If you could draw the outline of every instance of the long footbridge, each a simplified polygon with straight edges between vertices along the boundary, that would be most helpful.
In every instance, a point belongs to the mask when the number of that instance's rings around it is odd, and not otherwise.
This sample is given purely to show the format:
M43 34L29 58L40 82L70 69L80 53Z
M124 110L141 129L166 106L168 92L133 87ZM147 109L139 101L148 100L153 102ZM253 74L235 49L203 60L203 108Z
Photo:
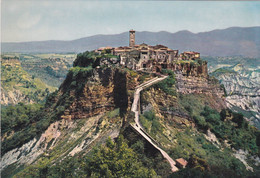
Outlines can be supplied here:
M164 158L168 161L171 167L171 171L174 172L178 171L178 168L174 165L176 165L176 163L164 150L159 147L157 142L146 132L144 130L141 124L139 119L140 111L140 92L144 89L167 78L169 76L163 76L159 77L156 77L148 81L141 84L142 85L137 86L135 90L133 103L132 106L131 111L135 113L135 124L130 124L134 130L135 130L146 140L156 149L161 153Z

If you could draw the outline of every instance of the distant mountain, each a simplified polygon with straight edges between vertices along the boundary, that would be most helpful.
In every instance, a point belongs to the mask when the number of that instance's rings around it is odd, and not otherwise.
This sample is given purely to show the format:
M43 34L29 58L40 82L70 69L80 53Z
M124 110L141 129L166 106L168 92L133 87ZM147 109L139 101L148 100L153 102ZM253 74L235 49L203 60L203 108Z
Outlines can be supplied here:
M141 32L136 32L136 43L139 44L144 42L151 45L162 44L174 49L178 49L181 51L192 50L201 52L202 55L217 56L235 56L260 57L260 27L232 27L226 29L209 31L209 32L194 33L187 31L181 31L174 33L170 33L165 31L157 32L149 32L145 31ZM6 42L2 43L2 52L21 52L25 53L38 52L44 53L49 52L81 52L98 48L98 47L109 46L115 47L120 46L128 46L128 32L123 32L125 33L110 35L98 35L92 36L70 41L59 41L55 40L49 41L27 42Z

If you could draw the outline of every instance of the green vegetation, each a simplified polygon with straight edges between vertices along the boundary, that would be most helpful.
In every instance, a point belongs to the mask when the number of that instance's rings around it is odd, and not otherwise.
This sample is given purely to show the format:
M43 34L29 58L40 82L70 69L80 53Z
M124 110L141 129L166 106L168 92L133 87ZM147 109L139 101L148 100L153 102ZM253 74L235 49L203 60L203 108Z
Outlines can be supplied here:
M163 128L159 121L161 119L155 116L155 112L153 111L148 111L146 112L142 115L140 117L140 121L142 125L153 137L162 132L163 132Z
M228 68L220 68L211 73L211 75L217 77L217 76L230 73L230 74L234 74L238 73Z
M245 169L245 165L237 159L231 155L231 151L228 149L219 150L221 149L205 139L203 135L197 132L187 128L184 132L180 132L175 135L175 139L177 140L177 144L170 150L170 154L171 154L173 158L180 158L180 157L184 158L189 161L188 167L192 169L186 169L185 173L189 172L189 171L193 172L193 169L197 170L201 172L201 174L209 174L213 176L221 177L225 177L229 174L235 177L245 175L248 173ZM179 175L179 173L176 174Z
M260 132L255 128L249 125L247 121L244 119L242 114L231 112L233 111L227 110L222 110L221 113L216 112L218 111L213 110L207 106L205 106L203 112L201 112L199 116L195 116L195 114L193 117L199 128L203 130L211 129L213 133L215 133L218 138L222 141L228 140L231 145L231 147L235 148L236 150L240 149L247 150L251 153L260 155L260 147L256 145L258 144L256 142L257 136Z
M69 73L73 73L72 74L73 79L76 79L76 77L78 74L87 73L92 70L92 66L84 67L79 67L78 66L71 68L69 71Z
M130 147L131 148L135 151L139 159L145 167L149 169L150 170L155 170L158 176L166 177L169 175L170 171L170 166L166 160L162 157L161 153L151 147L150 143L148 143L145 139L141 137L129 127L125 129L124 129L122 133L127 140Z
M189 95L178 94L178 102L179 106L182 110L184 112L188 113L190 115L198 115L203 109L205 105L205 101L207 98L200 95L191 94Z
M190 67L196 66L200 66L207 63L205 60L199 59L195 59L197 60L179 60L178 59L177 64L181 64L182 66L185 65L189 64L192 66Z
M169 77L164 80L158 83L153 85L152 87L154 87L156 89L160 89L167 94L171 95L176 96L176 91L174 87L173 87L175 83L175 76L173 71L169 70L164 70L162 71L163 73L169 75L167 76Z
M23 69L33 76L40 79L45 83L56 88L59 87L65 78L68 71L72 66L72 64L75 58L76 58L76 54L19 54L19 55Z
M69 92L73 90L74 90L78 93L81 93L87 81L87 78L93 74L93 71L92 66L85 67L81 67L77 66L76 67L72 67L69 71L66 78L63 83L61 87L62 88L67 92L62 96L65 98L61 98L60 101L63 102L68 99L68 103L70 99L71 101L71 98L69 99L70 95Z
M10 60L14 59L19 60L19 57L15 56L10 55L12 56L6 55L1 55L1 58L5 60Z
M180 95L179 101L181 106L193 119L200 130L204 132L209 129L223 142L227 140L230 145L234 148L238 150L238 149L242 149L247 150L252 154L259 154L260 147L258 147L256 142L258 133L257 129L249 125L248 121L245 120L242 114L233 112L230 110L222 110L219 114L219 112L209 107L204 100L207 98L201 98L195 95Z
M213 71L219 68L226 67L231 67L235 65L240 64L244 66L245 68L250 69L248 68L255 69L255 71L260 64L260 58L248 58L240 56L228 57L212 57L206 56L208 57L203 57L204 60L208 61L209 70L212 71Z
M54 87L51 87L45 84L40 80L34 76L29 75L21 66L19 61L12 61L10 62L6 61L2 61L1 66L1 82L3 90L2 92L6 93L7 97L9 97L8 96L7 92L20 93L22 96L20 100L24 102L29 102L30 100L34 102L39 102L45 99L45 98L50 92L54 91ZM17 98L18 100L19 102L19 98Z
M229 108L233 111L235 111L239 113L243 114L243 116L247 118L256 117L258 114L258 112L252 111L243 110L242 108L236 106L232 106L232 108ZM258 120L254 120L250 122L254 122L254 124L260 131L260 126L258 122Z
M27 127L31 121L30 118L34 118L33 117L43 106L40 104L32 104L26 105L22 103L17 104L19 105L13 106L8 106L4 108L2 108L1 115L2 118L1 123L1 134L5 135L6 134L10 134L12 130L13 131L17 132L18 131L25 127Z
M120 110L119 108L118 108L114 110L110 112L109 112L106 114L108 118L113 118L119 116Z
M43 130L45 130L49 125L49 121L45 118L41 116L44 115L44 114L42 110L43 109L43 105L38 104L34 104L26 105L22 103L17 104L19 105L13 106L8 106L4 108L2 108L1 115L2 120L1 122L1 126L2 130L1 135L3 139L1 150L2 155L8 151L12 149L22 145L30 140L38 134Z
M109 138L106 142L106 144L93 149L90 155L86 156L82 156L82 158L73 157L69 157L64 160L60 163L50 166L51 165L38 164L27 167L26 169L16 175L15 177L28 177L26 176L35 177L156 177L156 172L152 169L147 169L138 158L137 153L133 149L128 147L126 140L120 135L115 143Z
M39 136L43 132L47 129L49 125L60 118L60 117L73 100L72 98L67 95L65 95L56 102L53 102L57 99L58 91L57 91L50 94L46 100L45 106L37 104L29 105L25 105L21 103L15 106L8 106L2 109L2 120L1 127L6 127L0 136L4 137L2 142L1 153L2 155L14 148L21 146L29 141L35 137ZM18 123L23 125L18 126Z
M154 96L154 93L148 93L153 91L149 90L144 92L142 102L145 105L152 102L155 109L160 108L160 115L164 116L161 118L156 117L157 113L153 111L147 112L140 116L140 121L144 128L170 155L173 159L183 158L189 161L188 168L172 174L171 177L201 177L205 176L212 177L236 177L255 176L259 171L259 167L255 167L254 164L250 164L254 169L255 173L248 172L243 163L238 159L233 156L234 151L231 149L233 148L237 150L241 149L249 152L247 163L249 163L250 155L259 156L260 144L260 132L255 128L249 125L242 115L228 110L224 110L220 113L208 106L216 107L214 98L200 94L188 94L186 95L178 93L176 101L162 101L161 98L168 98L163 94L159 94L159 96ZM206 140L204 134L209 129L215 134L220 144ZM155 120L162 121L159 128L153 129L159 131L155 134L152 133L153 121ZM198 130L193 127L189 122L195 122Z
M94 69L96 66L100 66L101 59L109 59L114 58L118 59L118 56L113 55L109 52L111 51L104 51L100 54L96 53L93 51L87 51L83 53L79 53L73 64L73 67L79 66L80 67L87 67L92 66Z
M85 67L92 66L97 59L95 57L97 56L95 52L92 51L92 52L87 51L83 53L79 53L73 64L73 67L77 67L75 66L81 67Z
M186 64L190 64L191 66L195 66L199 65L199 63L193 60L180 60L176 62L178 63L177 64L185 65Z

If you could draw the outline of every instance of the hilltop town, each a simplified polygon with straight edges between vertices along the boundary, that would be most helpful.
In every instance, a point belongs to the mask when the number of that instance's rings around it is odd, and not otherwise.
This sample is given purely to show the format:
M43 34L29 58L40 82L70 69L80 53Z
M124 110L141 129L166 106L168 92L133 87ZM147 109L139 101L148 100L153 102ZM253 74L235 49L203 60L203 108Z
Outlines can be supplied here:
M195 171L205 175L214 175L236 177L258 173L259 168L254 166L254 155L258 160L259 150L258 142L260 134L255 128L251 127L241 114L236 113L227 108L225 100L225 90L214 77L208 76L207 62L201 59L199 52L180 52L161 45L135 44L135 31L131 30L129 34L129 46L117 47L105 47L79 53L68 71L67 75L57 91L48 94L46 101L42 104L27 105L20 103L15 106L6 106L2 114L3 131L2 136L2 177L11 177L14 172L14 177L25 177L29 174L36 178L45 175L52 177L60 177L73 173L74 177L98 175L104 178L103 167L117 177L124 177L123 174L133 177L158 177L177 176ZM37 76L32 76L25 72L35 70L42 75L43 71L53 74L47 80L57 75L56 71L62 72L61 65L64 70L70 66L60 58L60 54L53 58L53 54L23 55L18 59L7 54L2 63L3 76L2 80L6 96L15 98L20 97L24 103L30 98L43 98L47 92L41 83L37 83ZM242 148L252 158L247 162L240 161L239 153ZM40 59L40 63L34 63L36 57ZM87 165L96 165L94 169ZM48 59L42 61L43 56ZM116 165L121 168L115 170Z
M183 64L191 62L192 63L197 63L202 64L202 60L200 58L200 52L188 51L179 54L179 51L171 49L166 46L160 44L153 46L143 43L139 45L135 44L135 31L130 29L129 34L129 46L111 47L102 47L95 50L95 52L100 54L104 51L108 52L112 55L118 56L119 61L115 58L110 59L110 62L115 64L118 63L121 65L133 70L142 70L152 72L161 72L162 69L169 69L174 71L181 70L181 68L179 64ZM197 73L203 73L208 72L202 70ZM107 63L104 60L100 62ZM207 68L204 69L207 70Z
M94 51L100 55L105 53L110 55L110 58L102 58L99 65L107 65L116 64L128 68L132 70L140 71L144 71L154 73L160 73L164 69L173 71L177 74L176 78L179 84L185 83L187 84L191 82L186 79L182 79L180 76L186 75L187 76L191 75L191 77L202 76L208 77L207 68L207 62L200 60L200 53L192 51L182 52L184 53L179 54L179 51L171 49L166 46L159 44L155 46L151 46L144 43L137 45L135 43L135 31L130 29L129 34L129 46L122 46L114 48L112 47L102 47ZM139 119L140 111L140 93L142 90L167 78L167 76L162 76L159 78L157 77L143 83L135 88L134 98L131 110L135 116L135 124L130 124L133 130L139 134L157 150L168 161L171 168L172 172L176 172L180 168L185 168L188 163L185 159L179 158L174 161L164 150L159 147L157 142L146 132L144 131L143 127L140 123ZM197 79L191 79L198 81L198 84L203 88L196 91L201 92L209 86L204 86L203 83L207 83L207 79L200 81ZM183 88L183 86L179 85L178 88ZM182 89L182 92L186 90L188 89ZM190 71L197 71L194 73ZM189 93L194 91L188 91Z

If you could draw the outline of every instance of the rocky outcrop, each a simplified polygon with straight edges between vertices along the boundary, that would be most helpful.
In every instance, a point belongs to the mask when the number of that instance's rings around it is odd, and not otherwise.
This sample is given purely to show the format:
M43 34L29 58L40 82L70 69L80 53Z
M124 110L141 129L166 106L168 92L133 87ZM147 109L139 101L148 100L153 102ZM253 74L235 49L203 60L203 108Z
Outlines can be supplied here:
M184 76L202 77L206 78L208 77L208 73L207 62L205 61L201 61L201 64L194 64L194 62L192 61L187 61L189 62L181 63L177 63L173 65L171 69L175 71L181 72Z
M121 122L113 123L109 122L106 116L98 115L98 116L87 118L89 119L77 120L69 120L65 119L52 123L42 135L38 139L36 138L18 148L12 150L3 155L1 160L2 166L2 171L10 166L13 168L10 169L18 168L23 165L29 165L34 162L38 160L39 156L43 159L51 157L54 158L53 161L56 159L63 159L68 156L72 156L78 153L83 151L87 152L93 147L93 143L97 142L101 142L105 141L109 137L114 138L118 136L121 126ZM15 164L15 168L11 166Z
M14 149L6 153L2 158L2 169L14 163L19 164L31 164L38 156L42 154L48 149L53 147L54 146L61 135L61 129L65 127L69 129L76 126L75 123L70 122L66 120L62 120L54 123L49 126L48 128L41 136L37 141L36 137L29 142L23 145L19 148Z
M82 118L86 118L113 110L116 108L120 108L120 112L122 116L128 109L130 105L130 101L132 96L128 95L128 90L134 89L134 84L130 82L129 75L124 71L118 69L109 68L105 69L100 69L94 70L85 78L78 77L78 80L69 82L67 78L61 86L60 89L61 95L69 94L69 96L74 98L70 106L66 109L64 114L61 118L77 119ZM72 84L70 83L75 82L77 86L82 85L81 89L73 89L69 91L68 90L67 86Z
M181 73L185 76L202 77L207 78L208 76L208 74L207 61L199 60L200 63L197 62L199 61L189 60L180 61L176 60L178 61L173 61L173 63L165 63L153 62L151 61L152 65L151 63L153 69L151 70L154 72L162 71L162 69L166 69Z
M51 124L44 133L41 134L40 137L36 137L20 147L11 150L4 154L2 158L2 170L13 164L17 165L17 169L21 165L26 164L30 164L35 161L40 157L48 157L63 158L69 155L73 156L78 153L83 151L88 152L97 141L100 143L106 140L109 136L113 138L117 137L124 120L124 115L131 104L131 95L127 93L136 86L137 80L130 78L129 74L123 70L112 68L108 68L104 69L94 69L83 76L83 72L78 72L75 78L73 78L73 73L68 75L55 97L48 101L46 105L46 111L61 117L61 121L59 118L55 118L57 121ZM121 110L117 115L111 116L109 115L110 111L113 112L116 110ZM62 115L56 113L62 111ZM61 108L65 108L64 112ZM61 146L66 144L66 147Z
M22 93L20 90L14 89L11 91L6 91L2 86L1 89L1 104L4 105L14 105L19 103L20 102L29 103L27 104L31 103L30 104L34 103L34 100L32 98L28 97L28 95Z
M226 104L224 96L224 89L220 87L220 84L215 80L207 78L201 77L189 76L185 76L184 77L182 73L176 73L176 82L177 80L176 87L178 92L184 94L203 94L210 97L208 99L213 101L210 103L215 103L213 108L214 108L220 111L221 109L226 108Z
M260 128L260 86L260 74L257 69L253 70L249 70L244 68L242 64L238 64L228 69L232 72L220 73L218 75L217 70L213 73L218 80L224 85L227 95L226 100L229 108L235 111L239 112L243 112L246 118L247 117L256 127Z

